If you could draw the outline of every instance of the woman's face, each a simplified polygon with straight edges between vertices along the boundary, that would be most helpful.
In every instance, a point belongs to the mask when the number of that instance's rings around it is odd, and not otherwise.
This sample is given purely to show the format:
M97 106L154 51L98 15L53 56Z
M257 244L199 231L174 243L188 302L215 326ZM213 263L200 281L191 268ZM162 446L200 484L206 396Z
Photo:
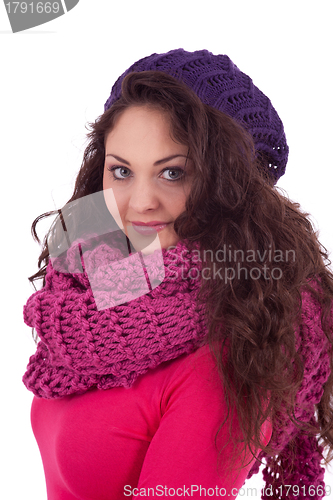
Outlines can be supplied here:
M169 117L161 111L143 106L135 106L127 109L117 118L115 126L106 137L105 146L105 160L103 180L103 190L112 188L122 224L127 235L136 233L139 237L151 234L159 236L161 248L167 248L176 244L179 239L173 229L173 222L184 211L186 199L190 191L192 175L192 162L187 157L189 148L185 145L177 143L171 138ZM138 224L147 223L151 225L153 229Z

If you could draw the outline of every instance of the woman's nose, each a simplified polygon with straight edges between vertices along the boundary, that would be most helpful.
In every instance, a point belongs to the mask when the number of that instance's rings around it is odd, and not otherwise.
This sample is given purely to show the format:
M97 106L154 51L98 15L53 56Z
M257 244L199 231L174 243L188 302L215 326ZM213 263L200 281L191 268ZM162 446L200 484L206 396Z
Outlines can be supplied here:
M159 202L156 190L156 186L151 182L139 182L132 186L129 203L129 208L138 213L142 213L148 210L155 210L159 207Z

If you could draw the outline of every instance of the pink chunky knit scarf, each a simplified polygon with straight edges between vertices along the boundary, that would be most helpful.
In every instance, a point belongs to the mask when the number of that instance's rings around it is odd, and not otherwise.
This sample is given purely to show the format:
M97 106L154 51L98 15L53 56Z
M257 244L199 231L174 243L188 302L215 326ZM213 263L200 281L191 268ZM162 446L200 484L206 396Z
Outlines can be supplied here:
M139 376L163 362L193 351L205 343L207 332L204 309L196 300L200 282L201 263L196 250L189 251L186 242L179 242L173 250L162 250L165 276L162 282L156 253L145 257L145 262L149 268L148 290L140 290L143 281L136 279L143 267L138 260L122 260L126 252L119 243L115 246L104 240L81 246L82 255L74 248L69 250L63 260L57 263L58 270L48 263L45 286L30 297L24 308L24 319L27 325L35 328L40 339L36 353L31 357L23 380L27 388L39 397L53 398L82 393L92 388L107 389L118 386L130 387ZM316 439L301 431L282 413L274 424L271 442L276 450L277 458L260 453L259 460L265 459L267 465L263 471L266 484L262 494L263 499L303 498L315 500L323 497L324 489L324 469L320 466L322 448L318 447ZM321 307L306 290L302 295L302 324L296 333L298 351L304 363L304 377L296 398L295 415L297 419L316 425L315 406L321 399L324 385L330 373L330 363L328 343L321 326ZM274 475L272 467L278 462L284 473L284 486L280 478ZM259 461L253 465L248 477L259 471ZM287 485L294 487L287 496ZM79 271L83 259L85 272ZM294 456L293 467L289 467ZM125 302L127 296L133 299Z
M196 296L200 284L198 274L192 271L200 269L197 251L189 252L185 244L180 241L175 249L162 250L165 276L161 284L150 291L147 287L156 280L161 282L158 251L146 256L144 261L151 272L143 290L142 280L136 278L142 274L142 264L138 258L124 260L126 254L119 240L112 246L105 242L105 236L102 242L90 248L89 244L82 248L85 273L79 273L79 253L72 247L61 264L67 272L59 272L48 262L45 287L31 296L24 308L24 320L27 325L35 328L40 339L36 352L30 359L23 381L27 388L37 396L45 398L54 398L84 392L91 388L107 389L118 386L130 387L139 375L163 362L193 351L204 343L206 332L203 306L197 303ZM106 305L111 305L122 296L121 304L101 309L104 300ZM135 299L125 302L126 297L136 295ZM98 300L100 310L97 310L95 299Z
M263 470L263 475L266 485L262 493L262 500L293 498L300 498L304 500L318 499L325 496L324 474L325 470L321 465L321 455L323 448L317 444L317 439L300 430L285 414L280 413L274 427L271 442L276 450L277 457L270 457L263 453L259 455L257 463L253 465L248 477L258 472L261 460L265 458L266 466ZM322 397L325 383L330 375L330 354L331 348L321 326L321 306L309 291L302 291L302 323L296 334L296 343L297 349L304 363L304 376L296 397L295 416L299 421L311 424L319 430L317 421L315 417L315 407L320 401ZM284 473L284 486L280 478L273 472L276 462ZM331 309L331 330L333 334L333 309Z

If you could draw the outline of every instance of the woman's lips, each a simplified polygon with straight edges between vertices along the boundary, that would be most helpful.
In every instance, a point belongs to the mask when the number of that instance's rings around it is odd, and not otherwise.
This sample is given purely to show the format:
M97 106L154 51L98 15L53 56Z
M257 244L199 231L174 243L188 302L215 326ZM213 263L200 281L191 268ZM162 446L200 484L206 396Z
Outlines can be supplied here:
M140 234L145 235L151 235L164 229L169 223L159 224L151 226L145 225L147 226L141 225L137 225L133 223L132 224L132 225L136 231Z

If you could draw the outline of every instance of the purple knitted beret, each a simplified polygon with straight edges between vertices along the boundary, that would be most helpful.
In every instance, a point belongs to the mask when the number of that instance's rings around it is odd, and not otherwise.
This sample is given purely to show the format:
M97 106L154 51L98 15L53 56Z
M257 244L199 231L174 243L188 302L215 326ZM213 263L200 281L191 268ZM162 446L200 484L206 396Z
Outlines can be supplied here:
M121 85L124 78L127 74L134 71L138 72L152 70L162 71L183 81L195 92L202 102L223 112L243 124L253 137L257 151L260 153L265 166L275 182L285 173L289 150L286 140L283 124L271 102L253 83L250 77L240 71L227 55L214 55L206 50L188 52L182 49L176 49L163 54L153 54L138 61L128 68L118 79L113 86L109 97L104 106L104 111L108 110L121 95Z

